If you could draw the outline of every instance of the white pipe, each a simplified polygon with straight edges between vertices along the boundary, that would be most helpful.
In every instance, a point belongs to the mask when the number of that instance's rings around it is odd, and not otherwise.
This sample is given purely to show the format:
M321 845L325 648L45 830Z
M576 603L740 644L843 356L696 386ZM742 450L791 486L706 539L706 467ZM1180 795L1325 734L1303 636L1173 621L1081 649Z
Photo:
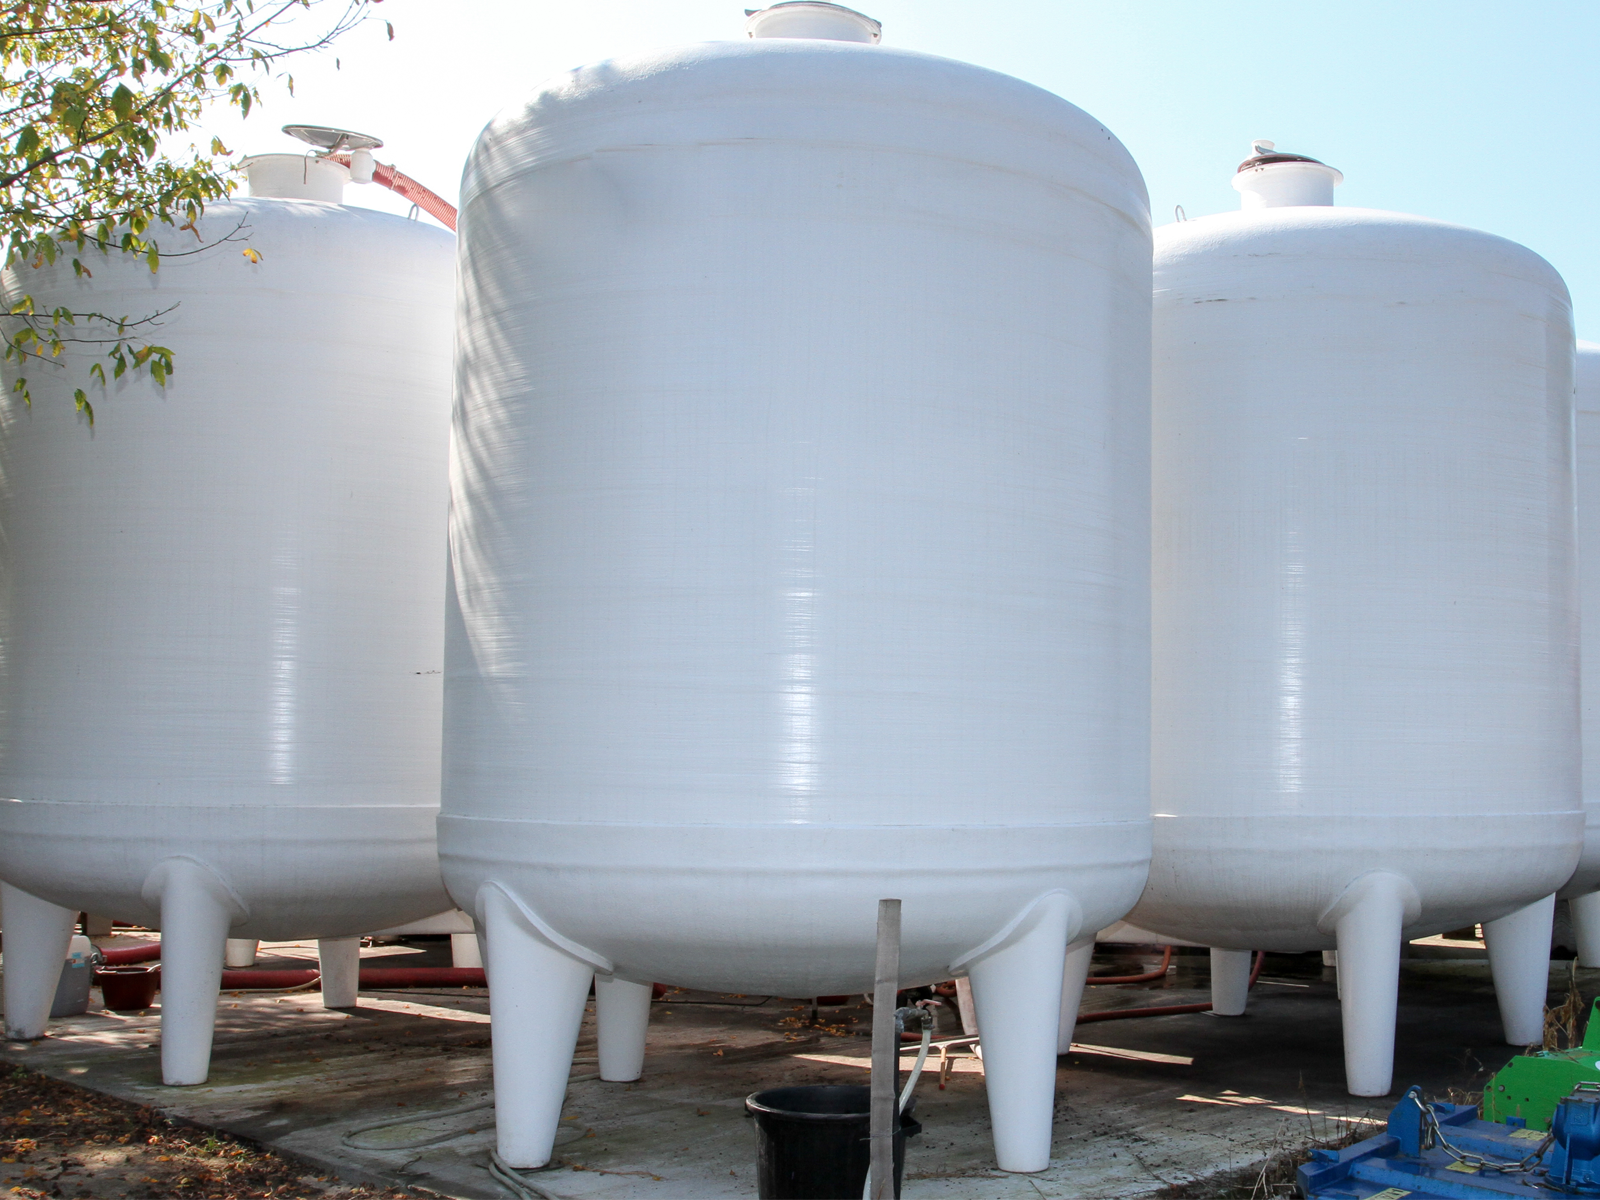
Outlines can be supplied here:
M1242 1016L1246 1012L1253 955L1251 951L1223 949L1212 947L1210 953L1212 1012L1219 1016Z
M358 1006L361 937L341 937L318 939L318 951L322 1007L329 1009L351 1009Z
M1500 1009L1506 1043L1524 1047L1543 1042L1544 1014L1548 988L1551 936L1555 896L1550 895L1496 920L1483 923L1483 934Z
M652 991L651 985L622 979L615 976L596 974L595 983L599 1075L603 1081L628 1082L641 1078L645 1055Z
M6 1039L25 1041L43 1037L68 951L77 913L38 898L11 885L0 883L0 926L4 932L3 1004Z

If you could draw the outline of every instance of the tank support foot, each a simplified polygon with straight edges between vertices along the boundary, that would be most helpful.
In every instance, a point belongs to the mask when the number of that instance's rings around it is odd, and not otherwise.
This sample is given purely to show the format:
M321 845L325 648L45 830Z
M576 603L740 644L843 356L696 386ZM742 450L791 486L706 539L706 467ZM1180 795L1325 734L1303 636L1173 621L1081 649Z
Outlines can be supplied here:
M1524 1046L1543 1042L1544 1012L1548 986L1552 926L1555 898L1552 894L1496 920L1483 923L1483 931L1506 1041L1509 1045Z
M653 986L647 983L638 983L611 975L595 975L595 985L599 1070L600 1078L605 1081L626 1082L639 1079L642 1075Z
M997 1162L1002 1171L1037 1172L1049 1166L1057 1067L1056 1056L1067 945L1077 932L1078 905L1062 892L1042 896L998 946L982 953L967 965L978 1022L981 1031L985 1079Z
M1076 1023L1095 946L1095 939L1093 935L1073 942L1066 949L1062 981L1057 1041L1057 1055L1064 1055L1070 1051Z
M357 937L319 938L318 953L322 1006L327 1009L353 1009L358 1005L361 938Z
M1577 958L1580 966L1588 968L1600 966L1600 890L1569 899L1569 907L1576 945Z
M229 928L243 908L213 870L192 858L172 858L158 865L145 886L146 896L158 889L161 918L161 1054L163 1082L170 1086L199 1085L207 1081L218 997Z
M256 963L259 946L258 939L242 939L228 938L225 944L224 959L225 968L240 969L253 967Z
M516 904L496 886L486 886L479 895L481 927L486 927L491 1011L491 1034L498 1154L508 1166L527 1169L545 1165L550 1159L594 968L551 944L528 924Z
M979 1033L975 1007L972 1000L971 982L967 977L961 977L956 980L957 996L957 1010L963 1033L967 1037L978 1037Z
M456 968L482 968L484 964L479 941L479 934L475 933L455 933L450 935L452 966Z
M1221 949L1212 947L1210 953L1212 1011L1221 1016L1240 1016L1245 1015L1248 999L1252 951Z
M1412 884L1402 877L1388 872L1372 872L1355 880L1324 915L1318 926L1331 927L1336 936L1347 1090L1358 1097L1387 1095L1392 1084L1400 947L1404 925L1420 913L1420 901Z
M10 1040L33 1040L43 1037L68 951L77 913L40 899L9 884L0 884L0 927L4 932L4 953L3 994L5 1037Z

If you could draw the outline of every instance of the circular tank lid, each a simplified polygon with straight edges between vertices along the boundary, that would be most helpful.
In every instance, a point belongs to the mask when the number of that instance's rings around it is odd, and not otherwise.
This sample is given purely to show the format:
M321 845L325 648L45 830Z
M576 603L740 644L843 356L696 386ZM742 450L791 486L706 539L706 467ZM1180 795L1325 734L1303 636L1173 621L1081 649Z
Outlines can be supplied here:
M1310 156L1277 151L1274 141L1256 138L1252 143L1252 155L1238 165L1232 185L1240 193L1245 208L1333 205L1333 189L1343 182L1342 172Z
M376 149L385 145L382 140L374 136L344 129L311 125L290 124L282 127L282 132L329 153L344 152L362 149Z
M814 0L784 0L762 9L746 10L746 32L750 38L782 38L832 40L875 44L881 41L881 22L841 5Z
M1327 166L1322 161L1308 156L1277 151L1274 142L1266 139L1257 139L1252 142L1252 156L1240 163L1235 173L1240 173L1254 168L1277 163L1306 163L1322 166Z

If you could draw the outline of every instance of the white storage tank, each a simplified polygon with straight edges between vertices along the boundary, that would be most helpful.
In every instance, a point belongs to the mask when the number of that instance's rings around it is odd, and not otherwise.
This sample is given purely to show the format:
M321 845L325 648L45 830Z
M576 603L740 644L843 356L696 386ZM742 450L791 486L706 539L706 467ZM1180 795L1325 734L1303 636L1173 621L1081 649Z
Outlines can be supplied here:
M462 194L462 244L441 857L450 893L487 928L500 1155L518 1167L547 1161L589 979L599 973L603 1075L642 1055L648 981L791 996L865 991L872 984L877 900L903 900L902 985L969 973L981 1012L998 1161L1014 1171L1047 1165L1055 1075L1055 1009L1066 942L1123 914L1143 886L1148 849L1148 208L1139 170L1107 129L1059 97L988 70L877 45L877 23L836 5L803 3L754 13L749 38L615 60L560 76L487 127L468 162Z
M162 928L162 1074L175 1085L204 1081L225 940L345 937L448 910L436 860L454 237L442 229L339 203L346 168L317 158L275 154L250 161L251 197L211 203L193 232L167 228L153 234L170 256L155 273L133 257L83 255L93 277L77 279L66 262L11 272L4 287L32 294L37 309L159 317L143 334L176 352L176 372L163 387L131 371L97 399L94 427L75 414L71 391L103 349L91 343L70 352L68 372L37 362L27 371L33 406L6 400L0 442L0 879L4 879L7 1035L39 1037L71 919L81 910Z
M1508 1041L1540 1040L1553 894L1573 872L1580 844L1577 605L1571 460L1573 341L1569 296L1559 275L1535 253L1501 238L1417 216L1332 206L1337 170L1261 143L1235 176L1245 209L1157 230L1154 274L1152 786L1155 844L1149 883L1131 923L1229 951L1338 949L1350 1091L1379 1096L1390 1088L1400 941L1485 921Z
M1580 964L1587 967L1600 966L1600 345L1578 340L1575 409L1578 533L1583 642L1582 728L1585 745L1583 776L1585 834L1583 854L1576 870L1559 894L1569 901Z

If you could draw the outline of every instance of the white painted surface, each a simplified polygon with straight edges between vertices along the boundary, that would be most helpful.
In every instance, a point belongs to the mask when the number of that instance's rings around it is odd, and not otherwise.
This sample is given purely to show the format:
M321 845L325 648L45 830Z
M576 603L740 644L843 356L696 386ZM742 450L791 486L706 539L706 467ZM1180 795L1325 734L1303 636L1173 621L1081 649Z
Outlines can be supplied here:
M1590 895L1600 888L1600 345L1578 341L1575 405L1578 537L1583 640L1582 730L1585 746L1583 784L1585 831L1583 854L1574 873L1561 890L1561 897L1569 901L1580 962L1587 967L1600 966L1600 900Z
M466 172L460 330L443 857L453 895L470 908L483 881L502 880L542 922L632 978L797 996L863 991L871 980L876 899L893 893L905 901L904 981L935 980L1047 890L1072 891L1087 929L1111 924L1140 884L1145 842L1144 194L1125 151L1082 111L1028 85L960 64L865 45L769 40L706 45L576 72L489 126Z
M277 939L362 933L450 908L437 874L433 829L437 803L452 237L443 231L376 212L330 204L250 198L214 203L198 225L209 248L151 271L141 262L93 258L93 279L76 280L66 263L10 277L42 306L139 315L169 308L157 337L177 353L177 369L165 389L132 372L96 401L95 428L74 415L70 389L88 367L78 358L73 375L31 371L32 409L10 400L4 408L0 619L6 646L0 691L0 877L53 902L153 925L160 915L146 878L164 858L187 855L219 874L241 905L228 937ZM162 241L187 249L194 235L170 231Z
M1246 208L1158 230L1154 277L1153 476L1154 480L1152 792L1156 842L1149 883L1131 922L1224 948L1337 951L1348 1085L1355 1096L1386 1095L1391 1085L1399 946L1402 940L1505 917L1496 976L1508 1037L1525 1031L1528 992L1543 990L1551 893L1571 876L1581 845L1576 564L1572 462L1573 340L1570 303L1560 276L1529 250L1488 234L1402 214L1330 207L1334 172L1317 163L1247 163L1235 178Z
M1498 918L1546 896L1570 876L1580 844L1576 603L1571 464L1572 330L1566 289L1552 268L1526 249L1494 236L1408 215L1317 206L1259 209L1192 220L1158 230L1155 273L1153 798L1156 848L1148 887L1130 922L1212 945L1292 951L1335 948L1325 910L1356 877L1390 871L1415 888L1419 906L1405 920L1406 939ZM1356 969L1339 944L1342 978Z
M1483 925L1484 938L1502 1019L1505 1041L1516 1046L1543 1045L1550 958L1551 929L1555 898L1553 894L1517 911Z
M92 277L76 278L66 262L8 275L5 287L31 291L39 308L160 316L150 338L176 351L177 370L164 389L136 371L97 394L95 427L74 415L71 393L99 348L69 354L70 371L31 370L32 408L10 399L0 415L0 801L0 879L50 903L163 928L163 1071L169 1084L204 1081L225 941L355 935L448 909L436 858L453 237L443 231L382 214L307 198L214 202L193 232L169 230L154 235L173 256L153 275L142 261L88 255Z
M1269 163L1242 169L1235 174L1231 185L1241 193L1241 206L1245 210L1301 206L1331 206L1334 202L1334 189L1343 181L1342 173L1326 164L1302 161Z
M308 200L331 204L342 204L344 186L353 180L351 171L341 164L312 154L279 154L249 156L241 161L247 173L250 197ZM362 183L370 182L370 174L368 179L356 181Z
M1107 130L1070 104L1018 81L950 61L848 42L759 39L678 49L573 72L490 125L470 159L463 188L461 293L442 857L452 896L469 909L491 883L514 933L489 932L491 973L502 948L539 940L604 973L710 989L799 996L861 992L871 985L877 900L903 899L902 984L927 983L999 949L1012 924L1044 897L1066 896L1070 937L1111 924L1138 895L1147 847L1147 200L1135 165ZM1051 1014L1042 1053L1053 1060L1059 956L1039 1004ZM518 1153L538 1153L549 1137L517 1137Z

